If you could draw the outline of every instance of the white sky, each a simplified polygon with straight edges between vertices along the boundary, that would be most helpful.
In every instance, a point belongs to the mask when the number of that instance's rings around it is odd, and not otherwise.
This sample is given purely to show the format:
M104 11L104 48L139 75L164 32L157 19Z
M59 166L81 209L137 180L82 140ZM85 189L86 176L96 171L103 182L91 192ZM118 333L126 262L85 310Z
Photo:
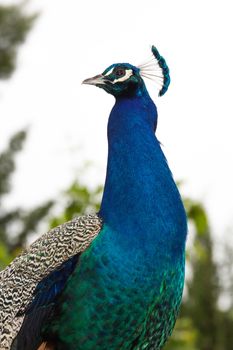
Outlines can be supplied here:
M25 149L19 159L17 173L14 179L14 192L8 204L31 206L48 198L57 197L61 190L65 189L78 174L78 169L87 159L96 165L85 181L91 185L104 182L107 151L106 130L107 119L114 101L112 97L98 88L81 85L82 80L102 72L109 64L125 61L136 65L150 56L150 45L155 44L167 61L171 71L171 85L166 95L157 99L157 85L149 84L149 90L158 108L159 116L158 137L164 146L164 150L175 178L184 180L183 193L205 202L215 231L219 238L229 226L233 226L232 212L233 208L233 147L232 128L233 109L232 104L233 54L232 43L233 23L232 19L233 7L232 0L198 0L194 1L180 0L109 1L105 0L93 1L62 0L58 1L38 0L31 0L27 8L40 10L41 14L26 43L21 49L18 61L18 69L11 80L0 84L0 102L1 114L0 149L12 133L26 126L31 127ZM1 0L0 4L9 4L14 1Z

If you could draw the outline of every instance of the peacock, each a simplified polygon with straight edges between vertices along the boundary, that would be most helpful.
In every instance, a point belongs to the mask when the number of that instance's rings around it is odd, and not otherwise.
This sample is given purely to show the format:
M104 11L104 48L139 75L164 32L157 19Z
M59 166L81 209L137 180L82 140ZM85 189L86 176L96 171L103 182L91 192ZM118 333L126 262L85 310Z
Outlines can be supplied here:
M138 66L127 63L112 64L100 75L84 80L84 84L95 85L115 97L115 103L109 116L107 129L108 141L108 157L105 184L99 213L77 217L45 233L0 273L0 350L160 350L173 330L181 302L184 282L185 254L185 244L187 232L187 220L181 198L159 141L155 135L157 124L157 109L148 92L143 78L153 79L159 86L159 96L165 95L170 82L169 70L165 60L154 46L152 46L152 58Z

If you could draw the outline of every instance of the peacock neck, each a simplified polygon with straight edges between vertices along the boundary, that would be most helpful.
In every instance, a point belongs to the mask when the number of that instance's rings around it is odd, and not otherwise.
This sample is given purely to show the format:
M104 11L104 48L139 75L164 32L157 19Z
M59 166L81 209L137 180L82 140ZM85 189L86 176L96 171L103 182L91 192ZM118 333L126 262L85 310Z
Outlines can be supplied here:
M183 227L183 232L179 232L180 238L177 239L184 245L186 230L186 221L182 203L165 158L155 134L157 122L157 110L147 92L138 96L127 98L118 98L110 114L108 125L108 143L109 147L107 171L104 192L100 210L100 215L109 227L130 244L135 244L140 241L139 237L144 237L149 244L166 240L176 239L177 230Z

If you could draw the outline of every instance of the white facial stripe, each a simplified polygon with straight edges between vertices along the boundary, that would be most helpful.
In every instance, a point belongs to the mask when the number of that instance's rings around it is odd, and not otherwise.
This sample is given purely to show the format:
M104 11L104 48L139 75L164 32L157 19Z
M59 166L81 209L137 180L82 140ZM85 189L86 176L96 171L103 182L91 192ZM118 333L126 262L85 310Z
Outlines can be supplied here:
M125 71L125 75L119 78L116 79L111 83L115 84L117 82L122 82L126 80L131 76L133 75L133 73L132 69L128 69Z
M105 76L109 76L113 71L114 67L110 69L105 75Z

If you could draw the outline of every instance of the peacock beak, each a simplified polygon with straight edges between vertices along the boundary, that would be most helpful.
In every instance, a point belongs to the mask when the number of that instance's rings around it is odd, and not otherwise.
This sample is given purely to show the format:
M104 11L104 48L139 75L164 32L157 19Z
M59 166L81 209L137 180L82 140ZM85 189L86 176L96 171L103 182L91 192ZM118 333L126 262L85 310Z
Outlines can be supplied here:
M97 85L104 85L105 83L105 79L106 79L104 75L100 74L100 75L95 76L91 78L85 79L82 83L82 84Z

